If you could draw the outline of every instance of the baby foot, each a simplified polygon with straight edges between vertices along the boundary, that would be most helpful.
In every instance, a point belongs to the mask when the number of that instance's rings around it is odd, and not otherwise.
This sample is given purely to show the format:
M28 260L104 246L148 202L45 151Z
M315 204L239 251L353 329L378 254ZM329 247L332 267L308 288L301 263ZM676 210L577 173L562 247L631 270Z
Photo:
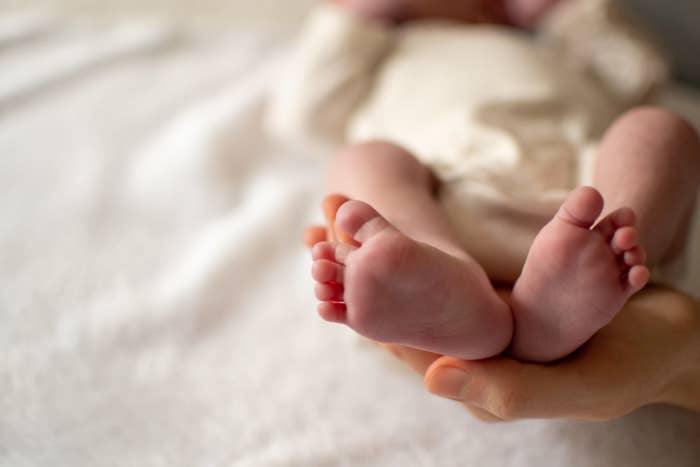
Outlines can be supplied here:
M580 346L602 327L609 323L630 297L644 287L649 279L649 269L644 265L645 253L637 243L634 212L626 208L611 213L596 226L592 227L603 209L603 198L594 188L582 187L574 191L564 203L555 217L537 236L530 250L524 269L513 290L512 307L515 320L515 333L511 347L512 354L517 358L530 361L550 361L566 356Z
M322 209L326 222L326 226L313 225L305 228L303 236L304 243L311 249L315 245L323 241L328 241L345 243L350 245L359 246L356 242L335 225L335 221L337 212L341 205L350 200L346 197L338 194L333 194L324 198L322 205Z
M354 244L337 241L321 241L312 248L313 260L312 276L316 282L316 296L320 300L319 313L324 319L345 324L364 336L383 342L400 344L462 358L479 359L499 354L508 344L512 334L512 318L508 306L497 297L482 269L469 256L456 257L425 244L417 242L400 232L366 203L349 200L340 204L328 234L332 231L344 232Z

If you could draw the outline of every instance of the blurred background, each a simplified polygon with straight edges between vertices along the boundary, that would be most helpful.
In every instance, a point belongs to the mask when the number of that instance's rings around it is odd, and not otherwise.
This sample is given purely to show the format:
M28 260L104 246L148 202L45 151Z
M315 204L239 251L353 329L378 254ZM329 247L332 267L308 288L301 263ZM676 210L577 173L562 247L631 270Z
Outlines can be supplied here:
M91 0L0 0L0 7L15 8L32 6L58 8L71 13L126 16L136 14L142 14L180 18L197 18L202 20L220 22L234 22L242 19L253 20L278 21L286 24L301 20L305 10L313 4L315 0L259 0L255 1L199 0L126 0L119 1ZM700 0L675 0L671 2L660 0L620 0L620 3L650 31L656 36L673 60L677 76L687 82L700 86L700 29L697 24L700 20Z
M700 21L700 2L696 0L675 0L671 2L656 0L621 0L621 2L648 30L652 32L672 58L677 76L700 87L700 30L697 26Z

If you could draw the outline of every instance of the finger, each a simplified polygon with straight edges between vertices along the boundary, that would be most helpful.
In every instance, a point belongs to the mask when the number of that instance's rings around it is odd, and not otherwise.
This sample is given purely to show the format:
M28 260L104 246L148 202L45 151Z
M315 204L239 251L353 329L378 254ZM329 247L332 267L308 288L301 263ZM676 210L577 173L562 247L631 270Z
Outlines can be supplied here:
M423 376L432 363L441 357L441 355L425 351L399 345L391 344L379 344L384 348L405 363L417 373Z
M306 246L310 249L318 243L323 242L328 240L326 228L322 226L314 225L315 226L310 226L305 229L303 235L303 240Z
M335 221L336 213L339 208L348 199L340 195L333 195L326 196L322 202L322 209L328 228L328 237L330 242L338 242L334 226L335 226Z
M601 391L606 393L615 390L613 386L598 384L599 374L587 372L586 366L581 364L537 365L520 363L514 360L500 358L476 362L469 362L448 357L444 357L434 362L426 372L425 383L428 390L435 394L455 400L460 400L466 404L486 411L503 420L511 420L521 418L555 418L563 417L589 419L599 419L596 405Z
M331 241L343 243L355 246L359 246L359 244L355 241L341 229L336 224L336 219L337 213L341 206L350 200L348 197L338 194L327 195L322 202L322 210L328 226L329 226L328 235Z
M504 420L483 409L465 404L465 409L473 416L479 420L487 423L491 423L504 422Z

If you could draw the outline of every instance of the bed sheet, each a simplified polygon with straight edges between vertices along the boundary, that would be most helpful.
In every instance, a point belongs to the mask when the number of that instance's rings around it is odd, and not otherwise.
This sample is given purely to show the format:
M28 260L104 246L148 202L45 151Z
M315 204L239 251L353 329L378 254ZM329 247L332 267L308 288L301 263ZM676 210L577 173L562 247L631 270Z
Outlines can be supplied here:
M511 466L614 466L698 465L700 417L668 407L649 407L617 421L595 424L566 421L529 421L489 426L473 420L454 403L429 396L414 375L345 328L324 323L315 314L308 272L311 263L299 240L301 226L318 219L319 184L328 157L316 148L283 145L266 138L260 127L267 88L280 78L280 63L289 42L289 32L264 26L204 27L154 20L75 19L27 12L0 17L0 412L0 466L43 466L415 466L488 465ZM700 115L700 99L687 89L669 98L686 113ZM684 286L699 291L696 273Z

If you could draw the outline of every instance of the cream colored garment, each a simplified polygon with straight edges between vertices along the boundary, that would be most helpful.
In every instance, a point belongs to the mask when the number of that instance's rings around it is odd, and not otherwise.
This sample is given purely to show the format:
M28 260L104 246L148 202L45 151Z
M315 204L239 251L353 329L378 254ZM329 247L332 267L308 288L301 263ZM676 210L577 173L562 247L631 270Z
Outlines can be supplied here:
M274 98L269 123L275 131L289 137L316 137L335 143L384 139L403 145L431 168L444 183L441 200L467 248L493 276L511 276L515 271L501 271L503 264L521 265L536 233L553 214L567 192L586 179L587 155L616 116L648 95L667 75L667 66L649 43L617 13L609 0L568 1L549 15L534 39L515 29L491 25L469 25L439 21L418 22L397 28L352 15L333 5L320 5L312 15L291 66Z

